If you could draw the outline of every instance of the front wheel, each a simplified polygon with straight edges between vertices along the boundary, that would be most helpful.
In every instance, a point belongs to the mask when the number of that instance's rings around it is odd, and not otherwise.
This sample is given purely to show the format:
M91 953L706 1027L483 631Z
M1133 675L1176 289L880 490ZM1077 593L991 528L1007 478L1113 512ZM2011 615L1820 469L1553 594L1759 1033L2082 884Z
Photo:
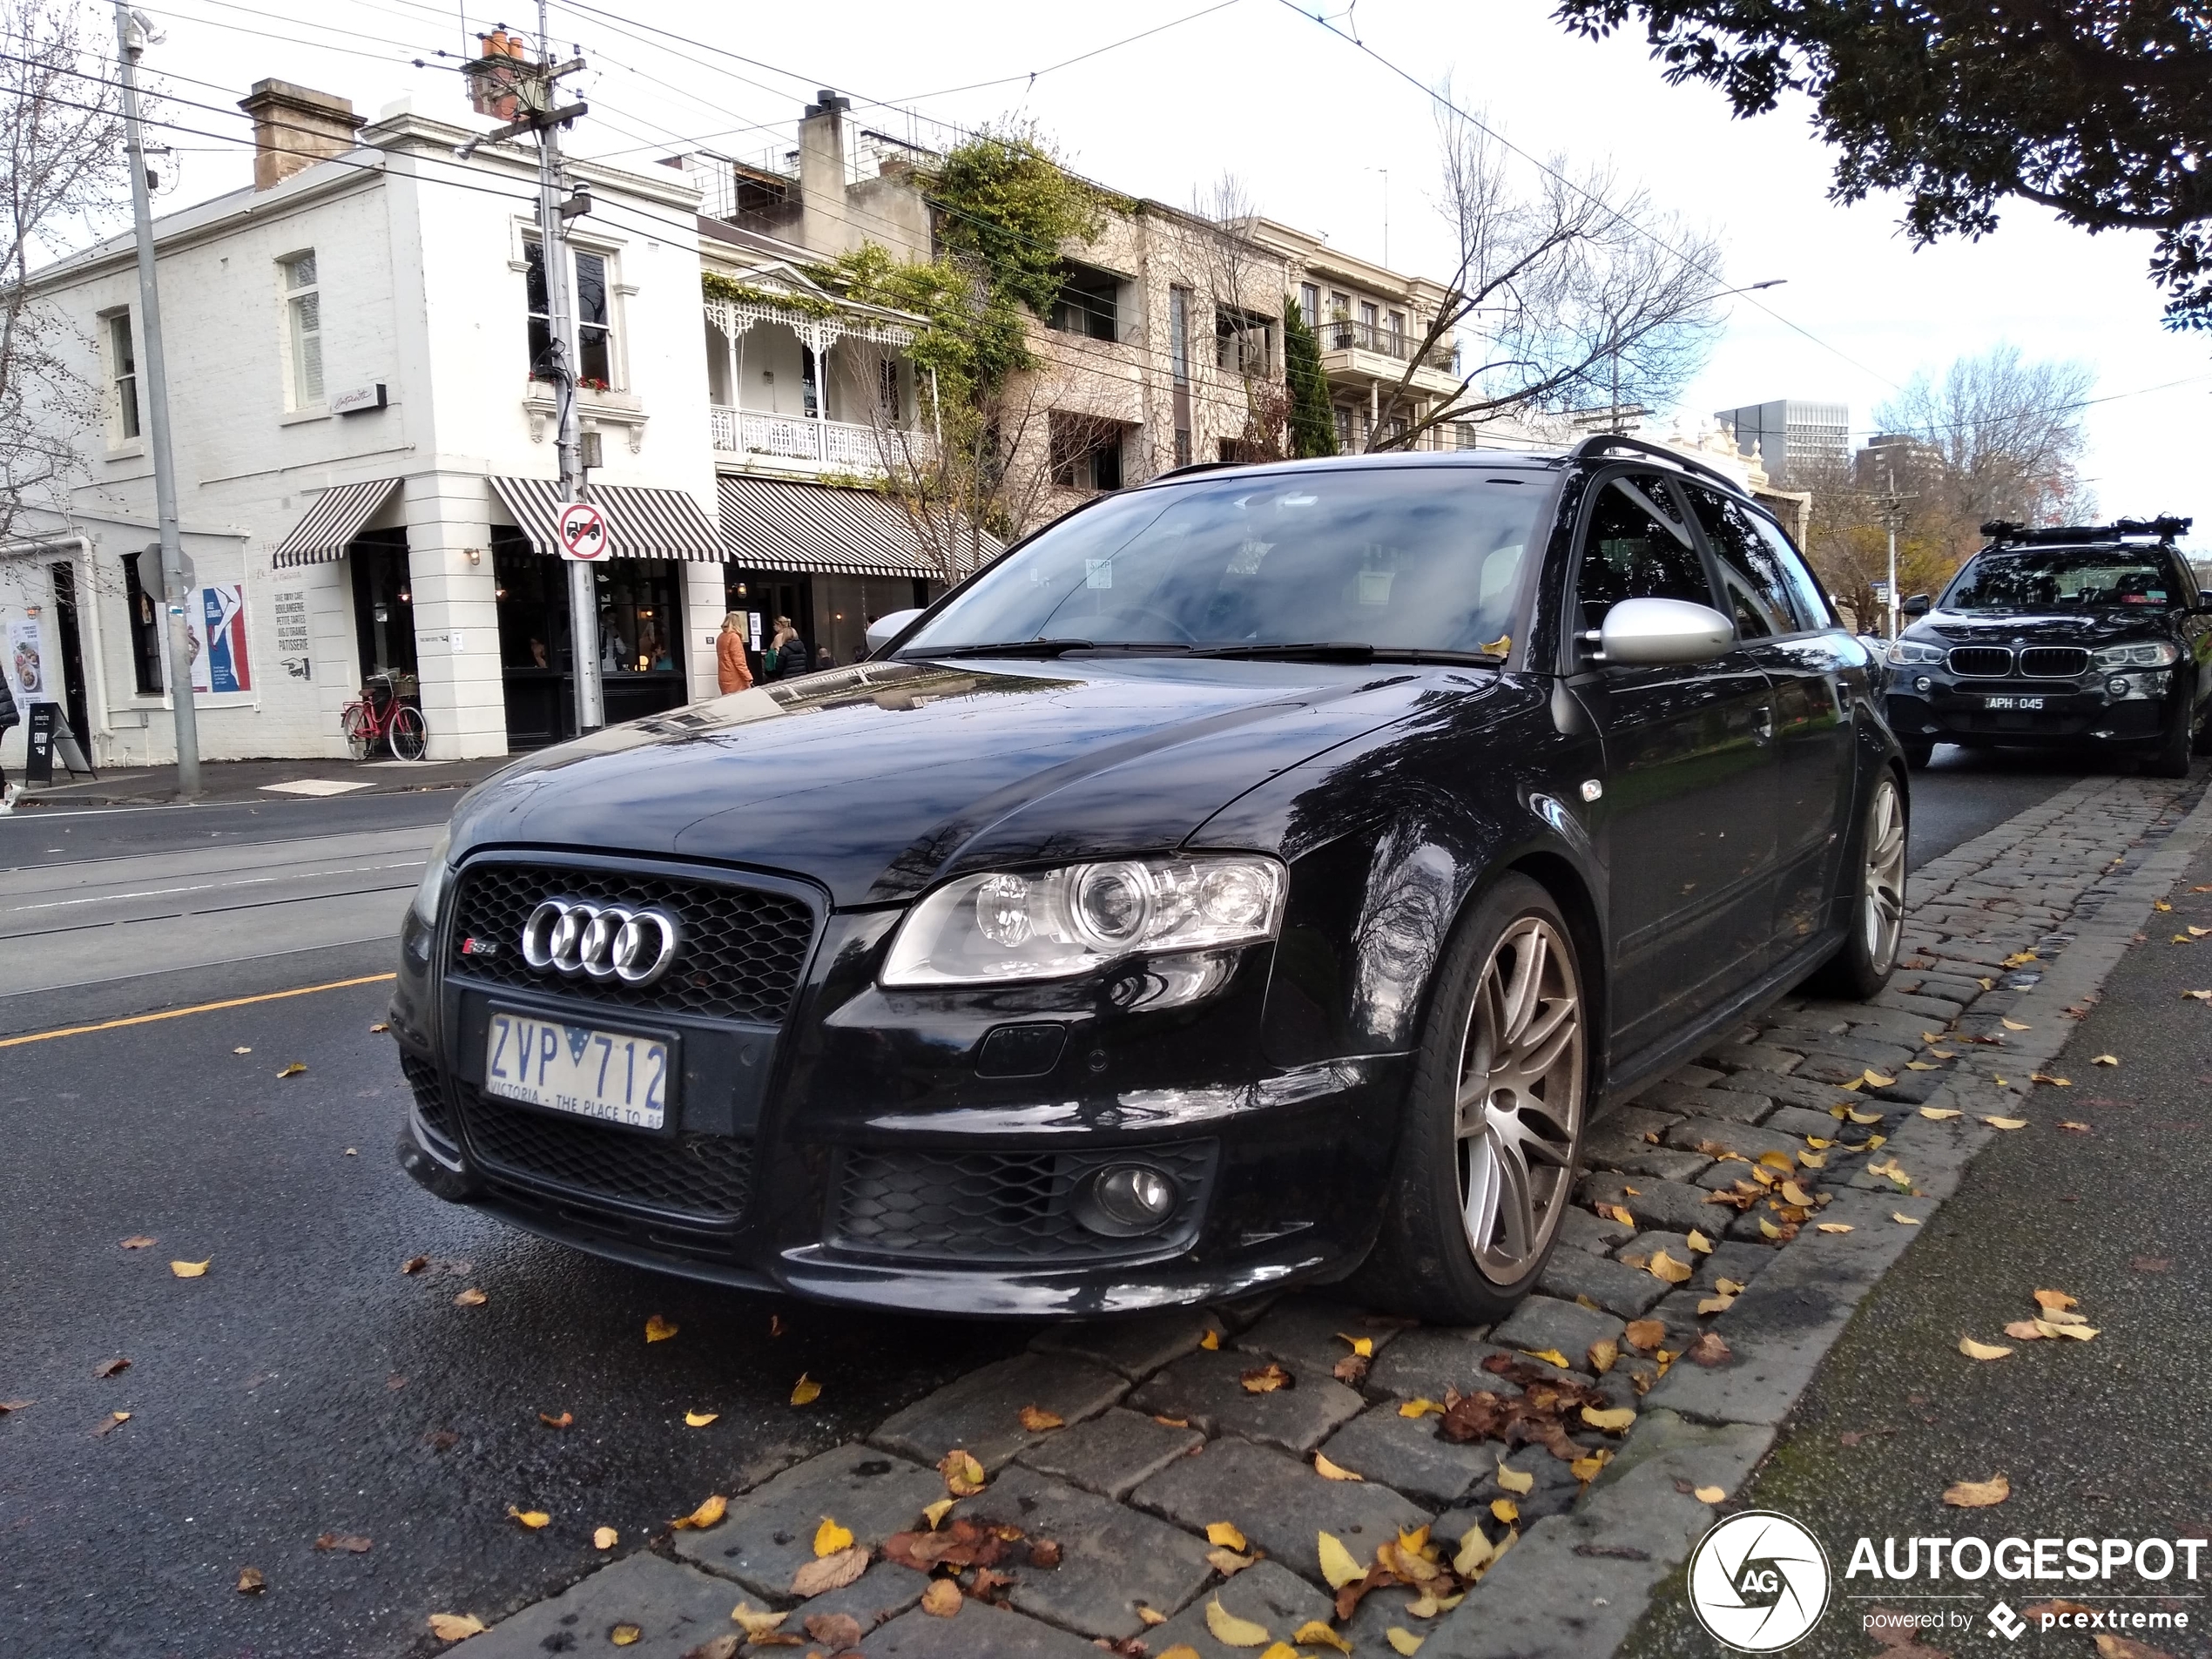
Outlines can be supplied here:
M1887 984L1898 954L1906 883L1907 825L1903 798L1894 775L1885 770L1878 778L1863 824L1844 945L1815 975L1817 988L1849 1000L1865 1001L1878 994Z
M394 710L388 732L391 751L396 759L408 761L421 761L427 752L427 725L421 711L412 705L402 705Z
M1588 1008L1573 939L1558 906L1541 885L1518 873L1504 878L1462 922L1437 979L1418 1048L1378 1247L1366 1276L1369 1292L1424 1319L1460 1325L1501 1320L1534 1286L1570 1202L1587 1107L1589 1051L1585 1024Z

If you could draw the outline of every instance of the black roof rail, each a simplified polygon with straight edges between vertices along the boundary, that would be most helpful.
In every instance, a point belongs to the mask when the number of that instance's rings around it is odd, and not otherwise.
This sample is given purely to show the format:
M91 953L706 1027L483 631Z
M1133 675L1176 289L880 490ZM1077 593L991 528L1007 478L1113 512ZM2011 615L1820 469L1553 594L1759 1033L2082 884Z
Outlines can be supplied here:
M1177 466L1158 474L1146 482L1157 482L1170 478L1253 463L1221 461L1210 461L1187 463Z
M2191 517L2168 515L2151 519L2121 518L2107 525L2078 525L2030 528L2014 521L1993 520L1983 523L1979 530L1996 545L2062 544L2113 539L2128 535L2154 535L2167 542L2188 532L2194 523Z
M1737 495L1750 495L1744 482L1723 470L1667 446L1621 434L1596 434L1581 440L1570 453L1576 461L1615 449L1663 460L1714 479Z

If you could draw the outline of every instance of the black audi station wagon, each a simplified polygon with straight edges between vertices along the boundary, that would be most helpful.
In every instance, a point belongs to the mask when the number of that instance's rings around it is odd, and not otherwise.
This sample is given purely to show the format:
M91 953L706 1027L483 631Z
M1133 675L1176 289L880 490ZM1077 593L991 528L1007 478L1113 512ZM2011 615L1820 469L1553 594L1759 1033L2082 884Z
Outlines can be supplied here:
M1911 765L1925 765L1936 744L2098 748L2136 755L2156 775L2183 777L2207 743L2207 699L2212 699L2212 612L2175 543L2192 521L2165 516L2099 526L2027 529L2003 522L1981 526L1990 542L1955 575L1937 604L1917 595L1902 607L1914 620L1890 649L1889 716Z
M429 1190L583 1250L698 1278L850 1303L980 1314L1094 1315L1372 1272L1413 1312L1460 1321L1494 1318L1533 1285L1561 1227L1592 1107L1696 1055L1732 1022L1811 974L1858 997L1883 986L1897 951L1905 875L1906 779L1869 666L1779 526L1724 475L1634 440L1606 437L1553 455L1467 452L1188 470L1092 501L909 617L873 658L609 730L519 759L464 800L406 919L392 1023L414 1097L400 1157Z

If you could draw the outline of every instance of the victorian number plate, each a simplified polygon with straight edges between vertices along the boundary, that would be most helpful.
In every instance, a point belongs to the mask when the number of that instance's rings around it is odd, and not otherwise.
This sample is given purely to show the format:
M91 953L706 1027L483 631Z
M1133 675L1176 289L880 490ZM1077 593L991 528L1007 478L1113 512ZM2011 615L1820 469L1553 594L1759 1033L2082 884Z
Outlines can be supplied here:
M2040 711L2045 707L2045 698L2038 696L1993 695L1984 698L1984 707L1988 710Z
M664 1041L494 1010L487 1035L485 1092L544 1108L635 1127L658 1129L664 1127L671 1044Z

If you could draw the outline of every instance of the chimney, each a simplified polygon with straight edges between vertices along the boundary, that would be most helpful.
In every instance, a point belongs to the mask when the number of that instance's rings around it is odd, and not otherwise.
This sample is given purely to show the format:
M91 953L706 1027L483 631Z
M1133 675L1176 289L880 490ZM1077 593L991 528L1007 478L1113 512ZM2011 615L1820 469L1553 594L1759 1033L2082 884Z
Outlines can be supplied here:
M802 206L800 243L813 253L833 256L857 246L865 239L855 234L846 211L846 171L845 119L851 101L826 88L818 91L817 101L806 105L799 128L799 192Z
M266 191L319 159L339 155L355 146L355 132L365 124L347 99L273 78L256 81L248 97L238 105L253 118L255 151L254 185L257 191Z

